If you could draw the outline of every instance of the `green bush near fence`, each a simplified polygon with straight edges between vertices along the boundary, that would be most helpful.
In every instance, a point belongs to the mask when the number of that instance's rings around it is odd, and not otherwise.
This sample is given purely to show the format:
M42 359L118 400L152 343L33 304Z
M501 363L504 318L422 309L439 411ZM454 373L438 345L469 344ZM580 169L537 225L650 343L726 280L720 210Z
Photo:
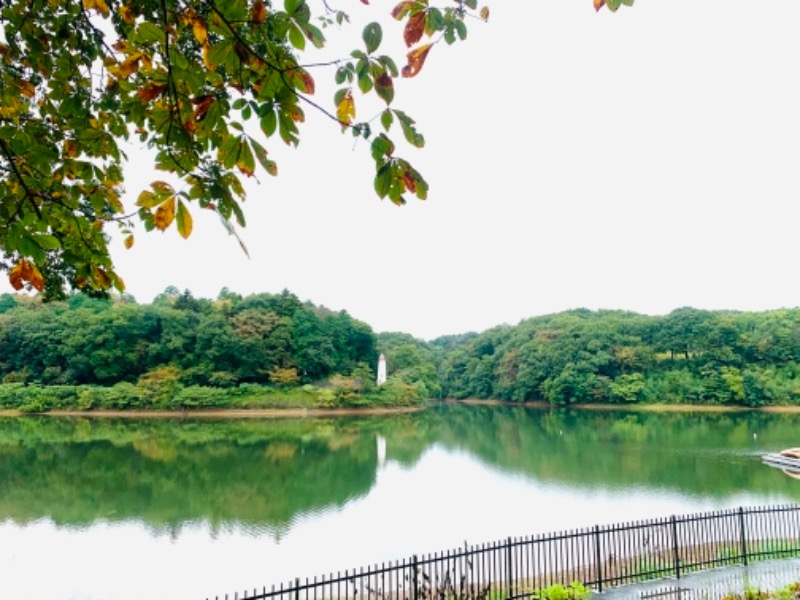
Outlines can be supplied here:
M747 588L741 593L729 593L724 596L722 600L796 600L800 599L800 582L796 582L777 590L771 591L767 591L752 587Z
M554 584L547 587L536 590L531 596L532 600L588 600L592 594L591 590L587 588L581 583L576 581L566 586L561 584Z

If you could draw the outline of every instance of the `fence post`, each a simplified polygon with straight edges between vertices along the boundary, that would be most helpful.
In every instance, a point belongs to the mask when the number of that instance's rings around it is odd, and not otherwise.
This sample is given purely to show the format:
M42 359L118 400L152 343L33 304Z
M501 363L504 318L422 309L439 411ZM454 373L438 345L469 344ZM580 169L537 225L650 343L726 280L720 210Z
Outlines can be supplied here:
M512 543L512 539L510 536L507 540L506 551L506 564L507 586L507 598L509 599L513 597L513 575L512 571L513 567L512 562L512 551L511 547Z
M603 575L601 559L601 550L600 529L599 525L594 525L595 547L595 553L597 569L598 592L603 592Z
M744 566L748 566L748 555L745 524L744 513L743 507L739 507L738 511L739 513L740 532L741 550L741 554L743 561Z
M418 558L416 554L412 556L413 574L413 599L418 600Z
M295 600L299 600L300 596L300 579L298 576L295 581Z
M680 579L680 564L679 545L677 525L677 518L673 515L670 517L673 541L673 555L675 574L677 579Z

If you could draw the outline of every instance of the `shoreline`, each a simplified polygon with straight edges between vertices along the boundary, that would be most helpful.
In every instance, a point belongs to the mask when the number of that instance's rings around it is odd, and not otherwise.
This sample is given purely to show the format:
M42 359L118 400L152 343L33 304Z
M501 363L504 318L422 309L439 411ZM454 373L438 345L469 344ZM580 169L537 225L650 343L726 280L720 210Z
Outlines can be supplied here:
M521 403L499 400L470 399L454 400L450 399L439 401L443 403L458 404L495 406L518 406L533 409L575 409L591 411L653 412L701 412L730 413L753 412L782 413L800 413L800 406L770 405L771 406L753 407L713 405L679 404L662 404L658 403L646 404L585 404L581 403L559 406L555 406L543 401L538 401Z
M410 413L425 409L425 407L406 407L324 408L217 409L201 410L90 410L86 411L74 410L57 410L35 413L27 413L14 409L0 410L0 417L40 416L63 417L120 418L222 419L231 418L309 418L345 416L366 416Z
M31 416L109 418L160 418L183 419L268 418L315 418L349 416L376 416L398 414L407 414L420 411L438 404L481 406L501 406L520 407L532 410L548 410L571 409L590 411L649 412L692 412L723 413L757 412L795 414L800 412L800 406L775 406L751 407L681 404L642 404L626 405L604 404L575 404L563 406L554 406L542 401L521 403L499 400L469 398L464 400L447 399L434 401L422 406L392 407L316 408L309 407L299 408L210 409L206 410L57 410L41 412L23 412L17 409L8 409L0 410L0 418Z

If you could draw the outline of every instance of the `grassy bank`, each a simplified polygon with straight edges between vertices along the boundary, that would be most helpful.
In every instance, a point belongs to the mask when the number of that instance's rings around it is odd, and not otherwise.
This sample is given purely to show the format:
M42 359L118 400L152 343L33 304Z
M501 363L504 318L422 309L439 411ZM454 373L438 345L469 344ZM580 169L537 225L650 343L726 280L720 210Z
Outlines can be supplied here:
M17 383L0 385L0 410L24 413L103 411L121 413L137 412L148 413L183 413L187 411L293 411L302 414L312 411L340 411L348 409L379 409L421 406L424 399L414 386L391 380L382 386L357 387L349 380L329 382L316 386L283 387L249 384L226 388L217 388L201 386L184 386L172 381L121 383L109 387L60 385L46 386L34 384L26 385Z

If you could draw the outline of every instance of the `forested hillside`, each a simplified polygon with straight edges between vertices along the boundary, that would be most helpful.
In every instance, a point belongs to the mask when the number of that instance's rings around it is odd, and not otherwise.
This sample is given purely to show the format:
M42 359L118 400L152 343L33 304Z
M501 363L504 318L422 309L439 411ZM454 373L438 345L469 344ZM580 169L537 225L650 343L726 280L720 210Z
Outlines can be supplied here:
M77 293L63 302L46 303L23 295L0 295L0 380L0 406L15 406L20 395L36 399L30 406L50 408L73 403L76 396L85 407L165 407L228 406L236 397L248 397L237 405L250 406L253 395L305 390L310 405L340 406L413 403L425 398L470 398L549 402L554 405L581 403L677 403L755 406L800 404L800 308L756 313L678 309L665 316L647 316L628 312L576 310L528 319L515 326L503 325L483 332L449 336L426 342L400 332L375 334L370 326L341 311L336 312L300 300L289 292L240 296L224 289L215 300L199 299L171 288L145 306L129 298L95 299ZM387 355L389 385L375 388L375 370L379 351ZM73 386L116 387L117 394L76 393ZM65 389L62 400L52 400L58 385ZM34 390L48 388L46 402Z
M546 400L553 404L657 402L759 406L771 404L800 404L800 309L788 309L757 313L710 311L682 307L663 317L645 316L629 312L577 310L529 319L516 326L496 327L448 351L439 367L442 396L458 398L495 398L517 401Z
M326 378L334 374L350 374L359 367L370 370L377 361L376 336L368 325L351 317L345 312L335 312L300 301L287 291L277 295L261 294L244 297L223 291L215 301L194 298L190 292L166 291L150 305L141 305L124 299L100 300L77 294L66 302L42 303L31 301L19 304L12 296L5 296L0 311L0 375L4 380L56 384L112 384L122 381L133 381L157 368L168 366L177 367L181 383L224 386L240 383L306 383Z
M0 295L0 381L0 406L37 410L57 408L139 408L345 406L372 404L410 404L430 394L395 378L375 390L375 366L378 358L377 337L370 326L341 311L335 312L300 300L289 292L242 296L223 290L215 300L193 298L191 293L169 288L149 305L139 304L127 296L99 300L78 293L61 302L45 302L23 295Z

